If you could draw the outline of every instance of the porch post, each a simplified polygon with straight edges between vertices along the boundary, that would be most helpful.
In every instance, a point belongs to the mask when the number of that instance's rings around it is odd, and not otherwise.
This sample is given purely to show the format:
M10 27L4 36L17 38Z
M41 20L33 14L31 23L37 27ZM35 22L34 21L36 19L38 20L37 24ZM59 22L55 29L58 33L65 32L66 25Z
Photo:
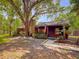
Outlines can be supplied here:
M39 32L39 26L37 29L37 32Z
M44 28L44 33L46 33L46 25Z
M47 25L47 29L46 32L48 38L48 27Z
M63 27L63 36L65 40L65 24Z
M47 39L47 34L46 36L47 32L46 34L46 28L48 27L44 26L44 34Z

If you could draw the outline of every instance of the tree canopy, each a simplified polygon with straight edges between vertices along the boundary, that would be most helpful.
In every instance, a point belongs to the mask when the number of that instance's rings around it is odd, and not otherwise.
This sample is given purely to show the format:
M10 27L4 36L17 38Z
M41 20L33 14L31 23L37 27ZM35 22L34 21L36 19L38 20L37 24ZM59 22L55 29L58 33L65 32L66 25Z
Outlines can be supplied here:
M57 11L62 11L62 10L59 6L59 0L57 0L54 4L53 0L0 0L1 9L5 11L6 12L9 17L10 15L10 18L13 18L15 16L19 17L20 21L21 20L25 27L27 37L29 33L29 28L30 30L29 26L31 23L33 21L38 19L40 15L41 15L45 14L49 16L53 14L54 13L59 12Z

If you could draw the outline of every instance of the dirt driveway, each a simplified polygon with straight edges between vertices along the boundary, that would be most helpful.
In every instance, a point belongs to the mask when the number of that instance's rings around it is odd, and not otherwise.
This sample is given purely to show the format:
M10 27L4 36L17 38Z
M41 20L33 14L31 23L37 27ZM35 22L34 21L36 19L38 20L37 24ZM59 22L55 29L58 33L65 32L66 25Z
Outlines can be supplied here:
M66 50L62 48L55 47L51 46L53 47L50 46L46 47L46 46L42 44L45 40L41 39L37 40L39 39L25 39L20 38L16 39L11 41L13 42L7 43L0 45L0 59L79 59L79 51L70 50L66 49Z

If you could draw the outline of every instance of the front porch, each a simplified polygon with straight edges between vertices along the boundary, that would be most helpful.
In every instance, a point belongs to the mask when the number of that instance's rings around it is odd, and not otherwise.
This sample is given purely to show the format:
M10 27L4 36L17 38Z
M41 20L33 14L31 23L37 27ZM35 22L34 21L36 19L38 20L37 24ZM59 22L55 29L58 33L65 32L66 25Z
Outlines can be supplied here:
M59 38L57 37L61 36L65 39L68 39L68 33L67 32L69 27L64 25L49 25L51 26L45 25L47 26L37 26L35 29L36 33L42 33L46 35L48 37L46 38L50 37Z

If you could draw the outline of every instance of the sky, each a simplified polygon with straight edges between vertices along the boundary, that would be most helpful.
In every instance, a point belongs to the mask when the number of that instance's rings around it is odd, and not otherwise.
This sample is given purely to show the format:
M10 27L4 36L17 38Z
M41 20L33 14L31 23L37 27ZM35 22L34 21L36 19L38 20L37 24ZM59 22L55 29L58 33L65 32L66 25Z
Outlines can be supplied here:
M47 16L43 15L39 18L38 22L50 22L51 20L52 19L48 19ZM69 0L60 0L60 6L65 7L69 6L70 5Z

